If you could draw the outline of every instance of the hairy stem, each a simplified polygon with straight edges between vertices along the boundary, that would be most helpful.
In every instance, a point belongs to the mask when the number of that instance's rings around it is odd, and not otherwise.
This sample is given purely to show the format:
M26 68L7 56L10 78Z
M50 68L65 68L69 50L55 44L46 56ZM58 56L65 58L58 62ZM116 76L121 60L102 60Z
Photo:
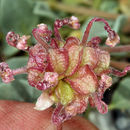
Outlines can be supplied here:
M27 73L27 68L25 67L21 67L23 68L17 68L19 69L12 70L13 74L14 75Z
M100 48L109 52L109 53L116 52L130 52L130 45L125 45L123 46L118 46L113 48L107 47L102 47Z
M96 17L92 19L88 24L84 33L83 39L82 40L82 44L85 44L87 41L89 34L89 33L94 22L103 22L105 24L104 28L108 33L108 35L111 40L114 39L115 35L115 33L111 28L106 20L102 18L96 18Z
M126 66L130 66L130 63L128 62L122 62L111 60L110 64L111 66L120 70L123 70Z
M35 38L44 48L48 49L50 47L49 44L46 43L44 39L42 39L41 34L41 33L40 29L36 28L34 29L33 29L32 33Z
M91 20L87 26L86 31L85 29L84 35L82 41L82 42L84 45L87 41L91 27L92 27L92 25L96 18L95 18Z
M122 72L114 68L111 68L111 74L116 75L114 76L122 77L126 75L129 70L130 72L130 66L126 66L123 70Z
M55 37L59 40L61 40L61 35L60 37L59 29L65 25L67 25L74 29L79 29L80 26L78 18L74 16L69 17L71 18L57 19L56 20L54 23L54 33Z
M59 29L63 26L69 24L69 19L67 18L63 19L57 19L54 24L54 33L55 37L59 40L61 40L61 35L60 37Z

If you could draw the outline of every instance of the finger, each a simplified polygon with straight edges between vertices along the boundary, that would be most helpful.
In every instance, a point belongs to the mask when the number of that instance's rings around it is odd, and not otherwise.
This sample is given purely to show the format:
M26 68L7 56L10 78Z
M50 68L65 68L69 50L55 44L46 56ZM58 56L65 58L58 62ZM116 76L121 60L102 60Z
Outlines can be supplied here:
M95 125L93 124L89 121L81 117L77 116L75 117L72 118L72 119L65 122L64 122L63 126L63 130L97 130L99 129L95 127L97 126L93 126Z
M44 111L37 111L33 109L34 105L30 103L23 103L11 101L0 101L0 128L3 130L11 130L9 129L16 130L34 130L32 129L38 130L42 129L43 130L51 129L53 130L54 126L51 122L50 116L51 118L52 109L48 109Z
M53 110L54 109L50 108L44 111L37 111L33 109L34 105L35 104L21 102L11 101L0 101L0 128L3 130L40 130L56 130L56 128L51 121L51 115ZM80 117L76 117L71 120L65 122L63 126L63 130L73 130L71 129L78 130L97 130L97 128L88 121Z

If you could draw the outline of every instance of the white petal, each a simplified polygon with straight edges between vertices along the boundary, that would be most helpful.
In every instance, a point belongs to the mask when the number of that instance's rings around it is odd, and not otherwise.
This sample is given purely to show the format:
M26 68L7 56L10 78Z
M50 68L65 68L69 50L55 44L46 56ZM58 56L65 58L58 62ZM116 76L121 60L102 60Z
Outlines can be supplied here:
M52 101L47 93L43 92L37 100L36 104L35 105L34 109L39 110L41 111L46 109L50 107L52 105L53 105L54 102Z

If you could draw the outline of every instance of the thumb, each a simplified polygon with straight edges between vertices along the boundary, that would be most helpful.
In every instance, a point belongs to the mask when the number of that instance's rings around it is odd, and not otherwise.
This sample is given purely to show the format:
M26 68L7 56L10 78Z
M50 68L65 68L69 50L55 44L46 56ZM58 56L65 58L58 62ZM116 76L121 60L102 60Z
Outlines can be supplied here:
M52 122L51 121L51 115L53 110L54 109L50 108L44 111L37 111L33 109L34 105L35 104L29 103L20 102L12 101L5 101L1 100L0 103L0 128L3 130L40 130L56 130L56 128ZM77 117L79 116L75 117L70 120L66 121L63 125L63 130L97 130L97 129L93 124L86 120L81 117Z

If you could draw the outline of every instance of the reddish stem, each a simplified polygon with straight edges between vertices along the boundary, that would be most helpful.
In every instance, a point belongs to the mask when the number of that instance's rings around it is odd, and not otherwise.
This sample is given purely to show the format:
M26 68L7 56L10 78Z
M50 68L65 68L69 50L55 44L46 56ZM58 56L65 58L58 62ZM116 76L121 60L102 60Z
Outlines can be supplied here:
M107 22L108 21L106 21L102 18L96 18L96 17L92 19L89 23L84 33L83 39L82 40L82 44L85 44L88 39L89 33L93 23L96 22L103 22L105 24L104 28L108 33L110 36L110 38L113 38L114 33L111 29L111 28Z
M88 25L84 33L84 35L82 41L83 44L87 41L91 27L93 23L94 21L95 23L96 18L95 18L91 20Z
M49 44L47 44L44 40L43 38L42 40L41 34L43 33L40 29L36 28L34 29L33 29L32 33L36 40L42 45L43 45L44 48L48 49L50 47Z
M79 29L80 26L78 18L74 16L73 16L69 18L65 18L61 20L59 19L56 20L54 24L54 33L55 37L59 40L61 40L61 37L59 31L60 28L65 25L69 25L71 28L75 29Z
M20 68L13 70L12 71L13 75L22 74L27 73L27 68L25 67L21 68Z
M61 36L60 35L59 30L62 26L70 24L69 23L69 18L64 18L66 19L60 19L62 20L58 19L56 20L54 24L54 33L55 37L59 40L61 40Z
M126 66L122 72L114 68L111 68L111 74L115 75L116 76L121 77L126 75L129 70L130 72L130 66L127 66L127 68Z
M119 46L112 48L106 47L102 47L100 48L109 52L109 53L116 52L130 52L130 45L124 45L123 46Z
M128 62L120 62L122 61L118 62L120 61L115 61L111 60L110 65L115 68L122 70L127 66L130 66L130 63Z

